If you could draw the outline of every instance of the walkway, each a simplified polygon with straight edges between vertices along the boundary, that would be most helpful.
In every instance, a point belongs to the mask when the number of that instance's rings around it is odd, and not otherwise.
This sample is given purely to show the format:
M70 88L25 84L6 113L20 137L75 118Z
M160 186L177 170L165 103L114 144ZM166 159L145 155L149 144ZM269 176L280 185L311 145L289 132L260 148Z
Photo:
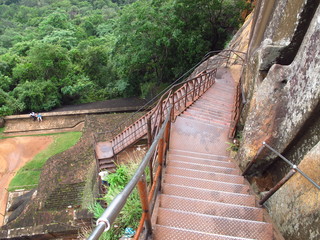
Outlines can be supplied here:
M255 207L255 196L249 193L249 186L241 175L237 166L231 160L227 151L228 133L233 103L234 83L228 68L218 69L216 82L208 91L179 117L172 126L169 151L160 200L154 235L154 239L166 239L170 240L179 239L225 239L273 239L273 232L272 225L263 221L263 209Z

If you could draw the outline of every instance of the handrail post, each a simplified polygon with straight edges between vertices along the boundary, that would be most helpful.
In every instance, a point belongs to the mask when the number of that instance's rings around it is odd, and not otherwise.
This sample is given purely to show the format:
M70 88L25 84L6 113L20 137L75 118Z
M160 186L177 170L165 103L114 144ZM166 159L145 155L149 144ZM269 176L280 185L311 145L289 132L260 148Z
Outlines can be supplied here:
M186 87L185 100L185 109L187 107L187 103L188 93L188 82L186 83Z
M263 205L270 197L286 183L293 175L297 172L295 168L291 169L289 173L276 184L277 185L273 187L259 202L259 205Z
M163 102L161 101L159 106L160 108L160 116L159 125L160 127L163 121Z
M164 145L164 138L161 138L159 142L158 149L158 161L159 165L163 166L162 165L163 163L163 159L164 147L163 149Z
M150 148L152 141L152 132L151 119L151 115L147 120L147 134L148 144L148 148Z
M140 197L142 207L143 211L146 216L145 219L145 223L147 232L147 236L149 234L152 234L152 229L150 212L149 207L147 189L146 182L144 173L142 175L137 185Z
M147 118L147 133L148 149L149 149L152 143L152 131L151 120L151 116ZM152 158L151 158L149 162L150 178L150 184L152 185L154 180L153 177L153 173Z
M193 81L193 88L192 99L192 103L194 100L195 96L195 92L196 80L195 79L191 81Z

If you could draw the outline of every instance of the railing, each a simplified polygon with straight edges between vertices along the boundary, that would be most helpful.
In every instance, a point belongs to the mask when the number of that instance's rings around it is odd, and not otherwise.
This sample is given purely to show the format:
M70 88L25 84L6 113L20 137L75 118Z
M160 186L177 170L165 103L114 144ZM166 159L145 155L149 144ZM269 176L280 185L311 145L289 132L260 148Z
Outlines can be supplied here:
M265 142L264 141L262 145L253 159L248 165L244 171L242 175L245 176L253 165L256 162L257 158L265 147L272 151L274 153L278 156L289 165L290 165L291 169L288 174L279 181L259 202L260 205L262 205L278 190L297 172L298 172L312 184L319 190L320 190L320 186L295 165L286 158L281 154Z
M138 186L143 212L140 222L140 224L136 232L135 239L138 239L145 223L147 232L152 232L151 223L151 214L154 204L157 191L160 187L161 181L162 168L164 164L164 157L168 148L169 134L170 130L171 120L174 117L173 112L173 107L169 107L166 112L165 120L161 126L158 133L148 151L131 180L120 194L116 196L109 206L97 221L97 226L88 239L90 240L99 239L99 238L103 232L109 230L118 215L125 204L128 198L135 186ZM144 173L146 168L155 157L157 158L156 173L153 178L153 174L150 170L150 176L153 180L148 194Z
M173 82L166 88L149 101L143 106L131 115L125 120L121 122L113 129L109 131L96 133L99 135L111 135L111 138L118 134L122 130L127 126L132 125L135 121L137 119L137 115L143 111L152 109L157 103L159 98L164 94L169 91L170 88L183 80L186 81L186 77L194 70L211 57L214 56L211 65L215 66L214 68L218 67L225 63L227 67L230 64L234 65L238 64L242 65L245 61L245 57L246 53L239 51L226 49L226 50L211 51L206 54L201 60L190 69ZM203 69L204 70L208 70L208 65ZM230 62L233 61L233 63Z
M173 105L174 111L174 117L175 117L185 110L188 106L203 94L214 82L214 77L216 73L216 69L214 69L209 72L205 72L194 78L185 82L174 85L161 97L157 105L153 109L133 123L132 125L125 129L119 134L115 136L112 140L112 145L114 154L116 154L123 150L126 147L132 144L137 140L146 135L149 137L148 142L151 143L153 136L155 136L159 130L159 127L164 118L167 113L169 105Z
M118 125L114 130L97 134L104 134L105 140L107 136L112 139L111 142L114 156L128 146L132 144L143 136L147 135L149 144L152 142L151 138L156 134L159 122L163 119L163 113L167 108L170 103L182 113L190 104L190 102L195 100L208 88L208 78L211 78L211 74L215 74L218 67L224 64L243 64L245 53L231 50L225 50L223 51L214 51L207 53L201 62L208 59L214 54L216 54L212 61L211 65L215 66L214 69L208 70L208 66L205 66L199 74L194 78L190 80L186 80L181 83L171 85L160 98L156 105L155 100L159 95L139 110L153 108L147 114L135 121L134 119L137 117L138 111L133 114L124 122ZM239 114L239 103L234 110L236 119L232 121L234 128L233 132L235 132L235 126L240 114ZM174 92L173 99L162 100L169 95ZM94 144L99 141L96 135L94 138ZM196 66L200 66L199 62ZM121 133L120 129L124 129ZM182 102L184 98L185 103ZM189 95L186 98L185 95ZM120 132L115 135L116 132Z
M243 52L235 52L231 50L227 50L220 53L213 59L215 67L209 70L207 65L193 78L177 84L172 85L161 97L155 107L144 116L140 118L115 137L112 141L114 154L120 151L125 147L131 144L143 135L147 134L150 148L142 161L133 177L122 192L116 197L98 220L96 228L88 239L98 239L102 232L109 229L123 207L128 197L131 193L134 187L138 185L143 211L143 213L134 239L138 239L145 223L147 233L152 231L150 217L154 204L157 193L161 183L162 168L165 160L165 156L168 149L169 138L171 122L207 90L215 81L215 77L217 69L221 64L226 63L226 67L233 58L231 55L235 55L234 64L245 60L240 56ZM148 193L145 181L144 170L148 165L150 169L150 184ZM214 51L204 58L208 59Z

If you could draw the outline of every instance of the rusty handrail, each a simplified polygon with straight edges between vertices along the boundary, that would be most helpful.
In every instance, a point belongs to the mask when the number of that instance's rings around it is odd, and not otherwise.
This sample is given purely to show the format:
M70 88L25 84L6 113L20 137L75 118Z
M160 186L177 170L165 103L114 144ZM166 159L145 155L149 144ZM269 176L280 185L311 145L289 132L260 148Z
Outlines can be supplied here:
M101 236L104 231L108 231L118 215L125 204L128 198L135 187L140 181L140 197L142 202L143 212L142 219L147 221L146 226L150 226L150 206L153 193L154 194L155 190L160 183L162 169L163 163L163 157L167 148L165 142L168 142L169 137L167 133L169 132L171 115L174 112L169 111L163 124L158 134L155 138L152 144L147 153L141 162L133 177L132 178L121 193L117 195L102 215L97 221L97 226L87 240L93 240L97 239ZM147 197L145 186L143 186L144 178L144 172L148 164L152 157L158 150L158 162L159 162L156 175L151 190ZM149 232L153 229L148 229Z
M178 82L183 78L189 73L197 67L203 62L209 58L213 56L217 56L215 60L215 61L219 61L222 60L222 63L218 62L217 67L223 63L224 62L229 62L231 53L235 55L243 62L246 60L242 57L247 53L230 49L225 50L211 51L206 54L202 59L202 60L195 65L189 70L180 77L177 79L169 86L152 99L138 110L135 112L124 121L120 123L113 129L109 131L101 132L97 133L97 135L100 134L104 134L105 136L109 133L112 137L112 139L115 139L120 133L115 133L121 131L121 128L123 128L123 125L127 125L126 129L130 127L132 125L138 121L133 121L135 115L136 115L143 110L150 109L150 108L155 109L158 104L164 96L168 94L170 90L172 90L174 86L178 86L177 82ZM187 80L183 81L185 82L179 83L181 84L185 83ZM155 100L161 96L159 100L157 101ZM223 55L227 53L227 56ZM213 68L212 70L216 69L217 68Z
M298 172L312 184L319 190L320 190L320 186L314 181L306 174L294 164L280 153L273 148L265 142L263 142L262 145L257 152L254 158L251 160L242 174L243 176L247 175L247 174L249 170L254 164L264 148L266 147L274 153L289 165L290 165L291 169L289 173L276 184L259 202L260 206L261 205L266 201L278 190L297 172Z
M175 110L174 117L175 117L186 109L189 106L181 107L177 107L177 105L180 106L180 101L187 101L183 99L188 97L188 92L184 91L185 86L189 84L190 82L197 81L203 77L205 78L203 82L200 80L198 85L194 84L194 88L197 92L196 97L200 96L215 82L212 79L216 73L216 69L214 69L209 72L206 72L194 78L184 82L173 85L160 99L158 103L155 108L154 108L145 115L140 118L134 122L131 126L127 127L124 131L115 136L112 142L112 146L116 155L118 153L127 146L133 143L139 139L143 136L147 134L147 119L151 118L152 133L151 136L154 136L159 128L159 126L165 117L164 112L163 106L168 103L172 101ZM128 129L134 126L138 126L130 134ZM132 135L136 134L132 141L128 141ZM175 95L180 94L181 96L175 99ZM128 132L126 136L122 137L124 132ZM167 99L163 99L165 95ZM192 91L192 89L189 90Z

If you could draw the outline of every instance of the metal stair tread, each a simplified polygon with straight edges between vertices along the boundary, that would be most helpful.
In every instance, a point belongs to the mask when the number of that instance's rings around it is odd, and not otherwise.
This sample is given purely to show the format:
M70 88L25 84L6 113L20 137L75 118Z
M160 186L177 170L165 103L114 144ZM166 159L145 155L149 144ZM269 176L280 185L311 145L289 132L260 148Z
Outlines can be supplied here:
M173 174L181 176L195 177L199 178L212 180L224 182L234 183L243 184L244 182L244 176L226 174L220 173L216 173L203 171L193 170L182 168L171 167L167 167L165 173L168 174Z
M189 108L185 111L188 113L193 114L197 114L201 115L205 117L212 118L219 118L221 120L230 121L230 119L232 115L231 113L223 113L215 112L203 109L202 110L198 109Z
M252 240L254 239L244 238L234 237L230 236L215 234L197 231L193 230L185 229L174 227L167 226L156 224L154 231L154 240L161 239L161 240L165 239L166 240L179 239L198 240L200 236L200 240Z
M224 203L220 202L197 199L178 196L173 195L161 194L160 199L160 207L170 209L181 210L179 211L197 213L215 216L220 216L230 218L251 220L252 221L263 221L263 211L261 208L239 205L228 203Z
M173 151L177 152L181 152L189 154L191 154L189 153L199 155L212 156L224 158L229 158L227 159L231 158L228 156L220 155L216 155L208 153L196 152L183 150L181 149L170 149L169 153L172 153Z
M206 162L206 165L218 164L215 166L217 166L220 164L229 166L231 168L236 168L236 164L233 162L229 160L219 160L203 158L188 156L170 153L168 155L168 162L172 160L174 161L177 160L185 162L190 162L195 163L202 162Z
M183 116L194 116L204 120L210 121L215 120L220 122L224 122L229 123L231 122L231 113L230 116L222 116L218 114L206 113L207 112L194 111L190 109L188 109L185 113L187 114Z
M222 173L218 172L208 171L193 169L180 167L170 166L167 165L166 169L166 173L167 172L172 169L171 168L184 170L189 171L191 171L197 173L206 173L214 175L216 174L217 175L221 175L221 176L223 175L227 177L241 177L239 178L244 179L243 176L238 175L240 174L236 174Z
M193 104L188 108L186 109L193 109L191 110L197 111L206 110L206 111L214 113L229 114L230 114L231 116L232 112L233 111L224 109L208 108L204 107L206 106Z
M203 170L204 171L210 170L210 172L217 172L222 173L235 175L239 175L240 174L240 170L234 167L226 167L218 166L203 164L186 162L182 161L174 160L170 159L172 160L168 161L167 166L173 166L180 167L197 170L201 170L202 172L202 167L203 168L208 170Z
M194 118L191 116L186 116L182 115L181 117L180 115L180 118L194 121L195 122L197 122L197 124L201 124L212 127L213 128L222 129L226 129L229 127L226 125L211 123L207 121L200 121L199 119L195 118Z
M169 174L165 174L164 177L164 183L174 184L182 186L196 187L203 188L208 188L205 186L210 186L211 191L212 190L220 190L220 189L227 192L240 193L247 194L249 191L249 186L245 184L232 183L205 179L200 178L183 176L179 175ZM171 180L173 178L175 182L172 183Z
M195 120L196 121L201 121L201 123L206 123L207 125L214 126L229 127L230 125L231 124L225 121L221 121L215 120L217 121L202 118L194 115L184 115L180 117L182 117L182 118Z
M238 237L260 239L258 240L272 239L272 225L266 222L238 219L229 218L195 213L186 213L178 210L159 208L159 215L164 216L158 219L157 224L160 225L169 226L178 228L210 233Z
M164 183L162 193L168 195L173 195L186 197L190 198L206 200L218 202L230 203L236 205L251 206L255 206L255 197L251 195L247 194L243 194L230 192L220 191L215 190L198 188L194 187L184 186L172 184Z

